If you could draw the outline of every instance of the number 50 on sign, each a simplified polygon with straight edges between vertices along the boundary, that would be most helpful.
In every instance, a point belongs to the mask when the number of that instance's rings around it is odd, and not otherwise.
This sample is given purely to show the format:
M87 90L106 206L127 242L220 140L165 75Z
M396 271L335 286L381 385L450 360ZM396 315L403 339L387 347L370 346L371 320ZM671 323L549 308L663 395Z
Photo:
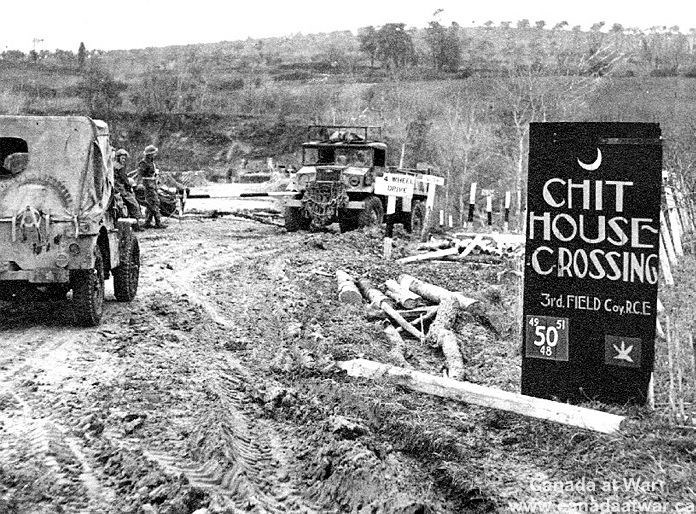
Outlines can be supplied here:
M525 320L526 330L526 340L525 357L562 361L568 361L568 335L569 325L568 318L560 318L549 316L534 316L528 315Z

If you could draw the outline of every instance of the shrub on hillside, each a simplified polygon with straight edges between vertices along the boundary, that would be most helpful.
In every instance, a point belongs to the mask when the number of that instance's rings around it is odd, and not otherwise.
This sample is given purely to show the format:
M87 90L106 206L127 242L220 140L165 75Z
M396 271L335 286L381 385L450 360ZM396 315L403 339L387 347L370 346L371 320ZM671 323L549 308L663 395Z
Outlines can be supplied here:
M670 67L672 68L657 68L650 71L649 75L652 77L674 77L678 75L678 72L676 68Z

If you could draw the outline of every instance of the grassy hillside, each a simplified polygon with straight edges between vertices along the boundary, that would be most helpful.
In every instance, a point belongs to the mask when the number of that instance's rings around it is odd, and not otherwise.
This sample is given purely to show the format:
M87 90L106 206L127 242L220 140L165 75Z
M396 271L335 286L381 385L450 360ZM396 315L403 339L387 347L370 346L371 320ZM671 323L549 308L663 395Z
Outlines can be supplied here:
M428 30L407 30L413 44L413 61L397 70L376 58L374 69L357 36L344 32L126 51L92 52L81 69L70 56L43 55L35 61L0 59L0 113L87 114L109 121L115 144L136 153L149 142L161 146L164 166L172 170L207 169L213 175L225 175L230 168L236 169L243 158L251 161L250 169L262 169L268 156L283 164L297 164L305 124L318 123L381 125L390 147L389 164L398 164L403 150L406 166L429 163L449 179L445 201L457 212L459 195L474 179L484 188L513 189L525 170L526 128L529 121L556 120L642 121L661 122L666 139L666 163L688 169L693 158L696 93L689 71L694 58L691 36L673 32L644 33L553 30L529 28L455 28L461 59L459 68L447 71L435 67ZM574 73L568 63L589 63L603 55L612 56L612 69L586 74ZM671 72L663 73L669 63Z

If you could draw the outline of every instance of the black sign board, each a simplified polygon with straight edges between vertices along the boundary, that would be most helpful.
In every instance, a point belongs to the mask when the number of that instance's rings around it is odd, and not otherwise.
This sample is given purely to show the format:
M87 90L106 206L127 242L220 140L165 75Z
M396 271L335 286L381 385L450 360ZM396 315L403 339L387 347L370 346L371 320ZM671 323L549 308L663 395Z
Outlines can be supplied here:
M531 123L530 128L524 305L522 394L574 402L598 400L608 403L644 403L653 366L658 278L662 151L660 125L643 123Z

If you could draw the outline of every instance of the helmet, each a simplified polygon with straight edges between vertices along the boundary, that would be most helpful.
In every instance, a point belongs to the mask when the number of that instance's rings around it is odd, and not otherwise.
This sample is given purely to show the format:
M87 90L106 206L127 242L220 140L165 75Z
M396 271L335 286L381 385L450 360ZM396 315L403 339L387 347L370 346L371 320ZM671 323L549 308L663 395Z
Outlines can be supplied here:
M129 153L124 149L122 148L118 150L117 150L115 154L116 159L117 158L121 156L124 156L129 157Z
M144 150L144 155L154 155L158 153L158 148L153 145L148 145Z

